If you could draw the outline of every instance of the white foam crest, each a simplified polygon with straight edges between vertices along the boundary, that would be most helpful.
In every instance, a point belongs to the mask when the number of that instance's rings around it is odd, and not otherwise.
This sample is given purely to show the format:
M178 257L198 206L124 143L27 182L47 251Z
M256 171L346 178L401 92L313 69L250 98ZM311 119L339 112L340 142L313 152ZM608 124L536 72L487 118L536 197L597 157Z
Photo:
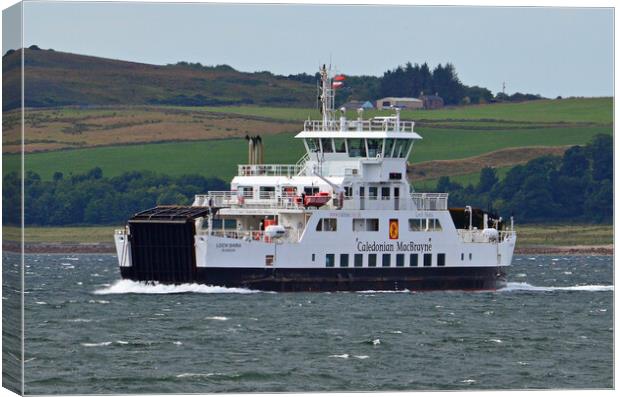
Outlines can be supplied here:
M214 373L183 373L176 375L177 378L194 377L207 377L218 376L222 376L225 374L216 372Z
M349 358L349 354L345 354L347 353L343 354L337 354L331 355L328 357L339 358L345 358L343 359Z
M227 317L223 316L209 316L211 317L207 317L204 319L208 320L225 321L229 320L228 319Z
M411 291L407 289L402 289L404 290L368 290L356 291L356 293L361 294L366 294L385 293L410 293Z
M582 285L561 287L553 286L534 286L530 284L522 282L508 282L506 286L498 291L508 292L515 291L535 291L539 292L562 291L590 291L594 292L599 291L614 291L614 285Z
M218 286L195 284L185 284L173 285L154 283L150 284L128 280L118 280L117 282L106 288L95 290L94 294L102 295L111 294L167 294L190 293L200 293L204 294L221 293L234 293L241 294L256 293L261 291L239 288L230 288Z
M82 346L87 347L94 347L107 346L111 344L113 342L107 341L106 342L94 343L81 343Z

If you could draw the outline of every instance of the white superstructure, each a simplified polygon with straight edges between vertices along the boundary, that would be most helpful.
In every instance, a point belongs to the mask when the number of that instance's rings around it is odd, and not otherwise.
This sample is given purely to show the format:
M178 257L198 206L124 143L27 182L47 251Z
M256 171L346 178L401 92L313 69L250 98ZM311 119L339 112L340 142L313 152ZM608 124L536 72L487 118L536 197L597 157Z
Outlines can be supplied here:
M345 119L344 110L333 110L334 92L328 70L323 66L321 97L323 119L305 121L303 130L294 137L303 141L307 153L295 164L250 164L238 166L238 175L232 179L230 191L214 191L195 196L193 207L208 207L208 214L195 219L195 268L280 269L298 270L341 269L337 277L364 278L364 269L411 268L444 268L451 274L448 268L473 269L479 268L500 269L511 264L516 238L514 230L500 230L501 219L489 219L487 214L482 215L482 223L476 221L474 210L468 207L459 212L469 220L456 225L448 208L448 193L415 193L407 180L407 160L421 136L415 132L415 122L400 120L399 108L390 116L364 120L361 109L356 120ZM121 268L131 266L131 242L124 230L115 235ZM390 271L389 287L399 288L398 275ZM403 278L424 277L422 272L406 274ZM383 277L374 270L373 279ZM479 285L485 289L489 284Z

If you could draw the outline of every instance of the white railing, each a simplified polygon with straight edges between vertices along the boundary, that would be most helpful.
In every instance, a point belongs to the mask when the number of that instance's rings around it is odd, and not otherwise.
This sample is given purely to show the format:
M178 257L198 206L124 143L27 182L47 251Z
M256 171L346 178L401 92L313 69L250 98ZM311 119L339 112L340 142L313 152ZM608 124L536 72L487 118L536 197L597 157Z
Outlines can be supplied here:
M259 198L243 197L239 191L212 191L207 194L195 195L194 206L228 207L266 209L302 209L301 197L292 195L286 196L279 196L274 192L259 192ZM348 209L357 209L363 205L364 209L383 209L406 210L410 209L411 203L419 210L435 211L448 209L448 193L412 193L409 199L407 196L397 199L393 197L386 199L379 196L365 197L363 201L351 200L355 197L344 196L344 203L337 203L339 197L336 195L332 196L332 200L326 204L325 208L335 209L339 204Z
M212 191L205 195L195 195L194 205L199 206L230 207L254 209L298 209L303 207L297 198L293 196L276 196L274 192L259 192L259 199L241 197L237 191Z
M489 238L483 234L483 230L473 229L457 229L458 236L459 236L462 242L469 243L489 243Z
M236 239L240 239L246 241L269 242L280 242L284 241L291 242L299 242L303 230L300 230L296 233L291 233L288 229L285 234L285 235L276 239L267 236L264 231L254 230L213 229L210 235L221 237ZM197 235L209 235L209 232L206 228L201 230L197 231Z
M297 174L299 176L303 174L305 170L306 166L306 164L310 158L310 155L307 151L297 162L295 165L299 170Z
M514 239L516 236L516 232L513 230L506 230L504 231L499 231L499 241L501 242L507 240Z
M304 123L304 131L366 131L373 132L385 131L408 132L414 132L415 121L402 121L398 120L394 117L387 117L368 120L346 120L343 122L336 120L324 122L323 120L306 120Z
M417 209L420 210L448 210L448 193L412 193L411 196Z
M303 167L302 165L296 164L244 164L242 165L238 165L238 176L284 176L291 177L299 174Z
M462 241L468 243L477 243L502 242L506 240L514 238L516 234L514 231L499 231L497 235L498 236L494 236L485 234L483 230L477 229L457 229L457 232L461 240Z

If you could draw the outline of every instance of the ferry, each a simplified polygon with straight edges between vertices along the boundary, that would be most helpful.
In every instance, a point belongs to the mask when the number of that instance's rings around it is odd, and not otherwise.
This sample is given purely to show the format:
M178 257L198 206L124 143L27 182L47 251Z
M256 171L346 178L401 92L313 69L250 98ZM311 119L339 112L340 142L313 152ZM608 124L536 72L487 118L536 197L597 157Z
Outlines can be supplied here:
M331 69L324 66L320 68L320 106L322 120L305 120L303 130L294 137L304 142L305 154L296 164L263 164L263 144L259 136L248 137L248 164L240 165L228 191L213 191L197 195L190 206L158 206L135 214L114 236L121 277L135 281L169 284L192 283L273 291L452 290L495 290L505 285L506 271L512 260L516 239L512 217L509 224L496 215L473 207L448 208L448 193L415 192L407 178L407 162L417 141L423 138L414 130L416 122L401 120L398 107L390 117L363 118L363 109L358 109L356 119L346 119L346 109L334 109L335 91L342 83L342 75L332 76Z

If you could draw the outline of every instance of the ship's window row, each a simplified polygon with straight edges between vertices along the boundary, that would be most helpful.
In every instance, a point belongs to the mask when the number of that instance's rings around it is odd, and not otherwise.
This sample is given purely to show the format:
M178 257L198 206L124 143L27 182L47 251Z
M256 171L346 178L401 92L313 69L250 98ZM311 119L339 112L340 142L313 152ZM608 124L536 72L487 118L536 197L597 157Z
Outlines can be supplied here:
M309 138L304 140L310 152L337 153L348 153L349 157L364 157L373 158L377 157L394 158L405 158L413 142L408 139L402 139L350 138L346 139L342 138Z
M374 232L379 231L379 218L354 218L352 223L352 227L353 231L357 232L366 231Z
M407 254L400 253L394 254L387 253L379 254L372 253L370 254L353 254L353 267L391 267L395 264L395 267L416 267L420 266L419 259L419 254L415 253ZM326 254L325 259L325 267L350 267L350 254ZM431 267L434 265L438 267L444 267L446 264L446 253L437 253L433 262L433 254L425 252L422 256L422 267ZM340 261L336 264L337 256ZM366 260L363 259L366 255Z
M335 218L320 218L318 222L316 227L316 231L325 231L329 232L333 231L337 231L337 219Z
M442 229L439 219L429 218L414 218L409 220L409 231L441 231Z

